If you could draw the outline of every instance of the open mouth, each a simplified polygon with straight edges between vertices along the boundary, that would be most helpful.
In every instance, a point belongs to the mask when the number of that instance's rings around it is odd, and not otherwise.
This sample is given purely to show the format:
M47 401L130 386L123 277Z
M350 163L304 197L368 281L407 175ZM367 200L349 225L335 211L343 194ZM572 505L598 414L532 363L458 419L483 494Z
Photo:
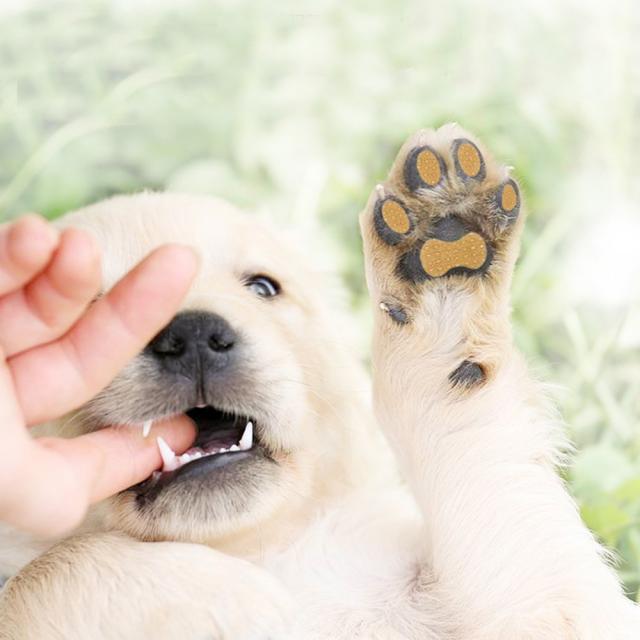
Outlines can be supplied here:
M177 455L160 436L157 440L163 463L162 469L154 472L148 479L132 488L139 493L155 488L159 489L177 478L198 475L244 460L261 449L255 438L254 428L255 420L248 417L227 413L209 405L195 407L184 412L197 426L198 434L192 447L181 455ZM147 433L151 422L143 424L143 431Z
M176 470L196 460L213 456L250 450L253 446L253 421L248 418L227 414L210 406L192 408L186 412L187 416L193 420L198 429L198 435L192 447L180 456L176 456L163 439L158 437L158 443L163 462L163 468L159 473Z

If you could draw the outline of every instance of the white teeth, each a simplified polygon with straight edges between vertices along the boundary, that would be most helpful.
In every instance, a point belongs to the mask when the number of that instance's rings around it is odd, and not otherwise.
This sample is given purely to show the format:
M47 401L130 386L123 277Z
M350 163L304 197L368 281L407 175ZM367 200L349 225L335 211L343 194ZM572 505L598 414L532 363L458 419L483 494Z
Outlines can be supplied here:
M149 435L153 422L151 419L146 421L142 424L142 429L143 437L145 438Z
M200 458L230 452L245 451L250 449L253 445L253 423L248 421L243 434L238 444L234 444L227 448L223 447L209 453L199 450L177 456L171 448L163 438L159 436L156 439L157 443L163 462L162 472L174 471L182 466ZM153 421L146 421L143 426L147 435ZM153 477L156 478L160 471L155 471Z
M239 449L244 451L245 450L249 450L253 445L253 425L251 421L249 421L246 426L243 434L239 442Z
M200 404L199 406L198 404L196 408L201 409L205 408L208 406L205 404Z
M177 457L178 467L186 464L192 461L203 457L203 452L199 451L195 451L191 454L185 453Z
M163 466L162 471L171 471L177 469L180 465L179 461L171 448L162 437L158 436L156 440L163 462Z

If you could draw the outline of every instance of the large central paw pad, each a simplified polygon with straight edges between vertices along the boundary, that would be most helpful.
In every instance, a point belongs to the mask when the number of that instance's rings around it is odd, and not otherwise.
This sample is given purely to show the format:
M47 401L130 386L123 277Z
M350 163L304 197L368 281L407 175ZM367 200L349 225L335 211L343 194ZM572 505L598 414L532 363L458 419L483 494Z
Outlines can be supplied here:
M421 132L414 137L415 144L406 144L391 172L389 180L379 188L373 207L373 223L379 239L398 250L396 273L405 279L415 282L455 275L482 275L488 271L502 238L518 217L520 206L520 196L517 184L505 171L485 158L478 145L466 137L452 135L450 128L448 140L439 138L440 132Z
M420 251L420 262L426 274L431 277L437 277L445 275L455 269L463 268L470 271L479 270L484 265L489 254L487 246L482 236L475 232L471 232L457 240L448 242L437 239L427 240Z
M418 239L410 250L401 256L398 267L401 276L412 281L420 281L430 278L436 278L448 275L470 275L484 272L489 265L494 251L487 241L479 232L472 230L457 216L450 216L434 221L428 231L430 236L423 241Z

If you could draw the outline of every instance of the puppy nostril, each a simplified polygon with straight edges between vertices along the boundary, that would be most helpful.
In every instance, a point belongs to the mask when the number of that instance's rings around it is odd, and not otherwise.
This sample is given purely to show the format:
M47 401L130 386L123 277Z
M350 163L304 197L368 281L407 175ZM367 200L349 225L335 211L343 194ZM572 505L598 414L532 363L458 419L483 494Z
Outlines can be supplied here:
M208 344L210 349L216 352L223 352L228 351L234 347L234 341L226 338L220 335L214 334L209 337Z
M178 357L185 353L186 345L184 339L178 336L169 334L162 335L152 343L151 348L156 355Z

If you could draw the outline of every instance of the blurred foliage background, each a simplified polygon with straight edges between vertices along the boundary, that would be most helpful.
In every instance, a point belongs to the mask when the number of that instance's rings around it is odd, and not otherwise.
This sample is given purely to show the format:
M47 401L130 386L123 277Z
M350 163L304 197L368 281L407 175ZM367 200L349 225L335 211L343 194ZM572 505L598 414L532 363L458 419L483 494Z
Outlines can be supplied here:
M606 3L565 0L470 1L460 0L365 0L161 2L23 2L0 0L0 217L7 219L29 209L51 217L113 193L165 188L222 195L242 206L311 228L327 229L366 335L361 257L356 217L374 183L382 179L398 147L412 130L455 120L482 137L499 158L516 167L528 201L530 216L514 288L516 339L539 375L550 382L576 445L575 463L567 477L588 524L619 556L619 569L631 598L640 596L640 183L638 165L640 142L640 10L635 0Z

